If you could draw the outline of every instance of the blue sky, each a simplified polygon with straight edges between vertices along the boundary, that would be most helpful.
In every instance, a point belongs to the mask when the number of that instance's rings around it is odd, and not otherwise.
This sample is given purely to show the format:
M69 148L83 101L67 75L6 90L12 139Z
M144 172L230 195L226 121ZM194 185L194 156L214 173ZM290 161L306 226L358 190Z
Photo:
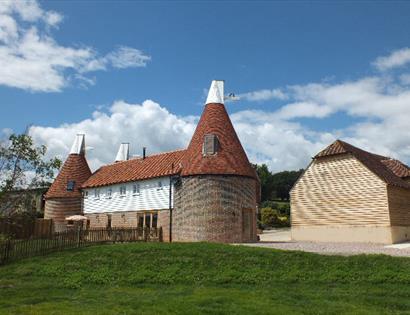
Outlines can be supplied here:
M342 138L366 149L410 161L410 134L402 129L410 117L409 76L410 50L410 2L253 2L216 1L180 2L86 1L82 2L54 1L0 3L0 67L0 99L3 113L0 117L0 130L22 132L28 124L33 125L31 132L36 141L47 144L51 153L64 156L76 132L86 132L91 147L89 157L94 167L110 161L120 141L131 141L137 154L141 145L147 145L151 151L163 151L185 146L190 138L211 80L223 78L226 82L226 91L241 95L240 100L226 105L251 161L268 164L272 170L293 169L305 166L313 154L337 138Z

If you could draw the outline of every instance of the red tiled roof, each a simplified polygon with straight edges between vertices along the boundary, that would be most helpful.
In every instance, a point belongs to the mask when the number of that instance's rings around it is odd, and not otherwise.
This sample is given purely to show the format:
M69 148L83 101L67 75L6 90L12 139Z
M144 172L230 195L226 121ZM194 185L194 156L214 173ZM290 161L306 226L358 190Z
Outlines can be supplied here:
M410 177L410 167L409 167L401 162L401 161L394 159L386 159L381 161L384 164L397 176L402 177L400 178Z
M153 178L178 174L181 170L181 162L185 152L185 150L177 150L179 151L168 152L149 156L144 159L140 158L120 162L100 167L82 186L82 188L87 188L96 187L126 182Z
M182 163L183 167L181 175L185 176L207 174L230 175L237 175L255 178L255 171L250 163L234 129L224 105L212 103L206 105L194 134L188 147ZM219 143L219 147L217 153L211 156L203 156L202 149L204 138L206 134L213 134L217 136Z
M62 167L58 175L50 187L45 196L45 198L54 198L81 197L80 189L82 184L91 176L91 171L86 160L85 156L82 154L70 154L65 162ZM74 190L72 191L67 191L67 185L68 181L75 181Z
M409 167L397 160L390 159L390 158L368 152L340 140L336 140L336 141L316 155L315 158L319 158L329 156L348 153L351 154L364 164L369 169L388 184L396 186L410 189L410 184L403 180L402 178L410 175Z

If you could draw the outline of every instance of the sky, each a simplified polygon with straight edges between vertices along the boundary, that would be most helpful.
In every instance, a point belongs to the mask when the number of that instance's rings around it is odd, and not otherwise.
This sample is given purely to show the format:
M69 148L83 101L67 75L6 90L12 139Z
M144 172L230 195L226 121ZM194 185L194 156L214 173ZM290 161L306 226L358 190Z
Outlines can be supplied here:
M410 165L410 2L331 1L296 1L290 2L270 1L149 1L0 1L0 137L28 131L37 144L45 144L48 148L47 156L66 157L76 133L86 133L87 158L93 170L106 163L112 163L121 142L130 142L132 155L139 155L145 145L149 154L187 147L203 108L207 92L212 79L225 79L225 92L237 94L238 100L225 104L234 126L251 162L267 164L272 171L291 170L306 167L312 156L338 138L367 150L399 159Z

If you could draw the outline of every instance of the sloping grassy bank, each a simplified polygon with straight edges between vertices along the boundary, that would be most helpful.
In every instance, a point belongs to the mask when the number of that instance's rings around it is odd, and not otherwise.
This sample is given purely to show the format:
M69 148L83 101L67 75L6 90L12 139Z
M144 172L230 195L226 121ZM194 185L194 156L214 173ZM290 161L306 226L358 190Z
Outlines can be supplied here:
M363 314L410 313L410 259L385 256L323 256L309 253L277 251L266 249L202 243L193 244L138 243L100 246L65 251L43 257L39 257L0 267L0 313L23 314L164 314L174 313L193 314L199 313L218 314L341 314Z

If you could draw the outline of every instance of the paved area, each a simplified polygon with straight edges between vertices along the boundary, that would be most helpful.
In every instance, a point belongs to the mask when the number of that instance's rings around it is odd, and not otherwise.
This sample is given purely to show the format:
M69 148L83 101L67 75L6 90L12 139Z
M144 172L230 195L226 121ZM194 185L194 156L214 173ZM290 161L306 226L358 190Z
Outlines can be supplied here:
M372 254L382 254L394 256L403 256L410 257L410 243L406 243L390 245L359 243L337 243L315 242L297 242L291 241L290 229L273 229L275 230L265 231L260 236L260 242L249 244L243 244L249 246L272 248L286 250L296 250L316 253L328 255L345 255Z

